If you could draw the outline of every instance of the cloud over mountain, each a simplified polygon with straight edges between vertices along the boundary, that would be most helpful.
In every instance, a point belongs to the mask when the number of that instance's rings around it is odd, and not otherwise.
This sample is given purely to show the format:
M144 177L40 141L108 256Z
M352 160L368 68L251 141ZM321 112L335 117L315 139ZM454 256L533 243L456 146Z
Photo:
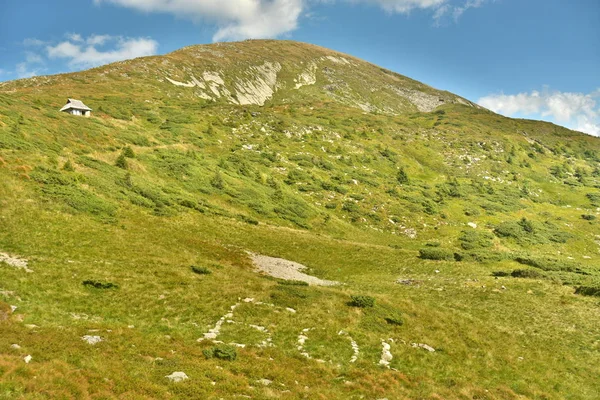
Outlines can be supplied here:
M520 93L515 95L495 94L480 98L478 102L480 105L498 113L508 116L540 117L551 120L574 129L596 136L600 136L600 108L596 99L600 98L600 89L588 94L552 91L546 88L542 91L533 91L529 93Z

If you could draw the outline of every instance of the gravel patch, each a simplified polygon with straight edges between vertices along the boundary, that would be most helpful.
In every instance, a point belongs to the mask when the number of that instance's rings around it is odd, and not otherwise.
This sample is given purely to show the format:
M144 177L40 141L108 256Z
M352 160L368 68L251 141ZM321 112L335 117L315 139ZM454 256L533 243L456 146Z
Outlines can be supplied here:
M300 272L308 267L301 264L280 258L266 256L249 253L255 266L259 271L276 278L288 280L304 281L310 285L325 286L330 286L339 285L339 282L320 279L316 277Z

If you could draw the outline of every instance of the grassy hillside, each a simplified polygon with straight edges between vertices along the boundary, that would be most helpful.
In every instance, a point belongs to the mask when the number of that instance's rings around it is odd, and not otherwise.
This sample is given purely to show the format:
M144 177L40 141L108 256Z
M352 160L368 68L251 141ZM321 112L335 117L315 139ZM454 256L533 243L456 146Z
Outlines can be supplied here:
M165 56L137 59L77 73L0 83L0 368L0 398L262 398L593 399L599 394L600 328L600 140L547 123L503 118L464 100L355 58L311 45L281 41L250 41L185 48ZM343 283L329 288L279 280L254 272L249 252L283 258L307 265L311 275ZM58 111L68 97L79 98L94 110L91 118L74 117ZM223 317L219 343L201 339ZM356 307L351 296L370 296L373 307ZM165 377L176 371L186 372L188 379L176 384ZM87 335L102 338L96 345L81 339Z

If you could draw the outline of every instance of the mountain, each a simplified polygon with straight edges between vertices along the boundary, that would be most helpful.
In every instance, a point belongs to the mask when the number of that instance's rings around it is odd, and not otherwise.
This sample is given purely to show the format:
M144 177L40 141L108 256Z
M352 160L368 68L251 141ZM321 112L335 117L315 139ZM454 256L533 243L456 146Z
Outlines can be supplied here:
M0 398L321 398L592 399L600 392L598 302L600 291L600 140L550 123L504 118L452 93L441 91L356 58L316 46L289 41L257 40L187 47L167 55L130 60L80 72L0 83ZM59 112L68 97L81 100L93 110L90 119Z

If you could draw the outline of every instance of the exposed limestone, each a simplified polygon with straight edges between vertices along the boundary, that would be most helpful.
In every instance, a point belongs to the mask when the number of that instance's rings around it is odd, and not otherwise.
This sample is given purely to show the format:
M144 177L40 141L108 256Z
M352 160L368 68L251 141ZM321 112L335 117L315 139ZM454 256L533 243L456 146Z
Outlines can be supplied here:
M421 91L407 89L396 87L391 88L399 95L405 98L415 105L419 111L424 112L430 112L434 110L439 106L445 103L445 100L437 96L425 93Z
M219 73L215 72L205 71L207 72L203 72L203 79L208 82L213 82L219 85L225 85L224 81L221 77Z
M277 79L277 75L282 66L278 63L265 62L262 66L256 66L250 67L248 72L253 76L253 79L238 79L234 84L237 99L240 105L245 105L252 104L264 106L265 101L271 98L276 91Z
M166 77L167 80L174 85L178 86L191 88L196 86L196 83L194 82L180 82L173 80L168 77Z
M325 56L324 58L337 64L351 64L351 62L345 58L343 57L329 56Z
M308 69L302 72L295 80L296 84L294 89L298 89L303 86L312 85L316 83L316 75L317 65L313 62L308 64Z

